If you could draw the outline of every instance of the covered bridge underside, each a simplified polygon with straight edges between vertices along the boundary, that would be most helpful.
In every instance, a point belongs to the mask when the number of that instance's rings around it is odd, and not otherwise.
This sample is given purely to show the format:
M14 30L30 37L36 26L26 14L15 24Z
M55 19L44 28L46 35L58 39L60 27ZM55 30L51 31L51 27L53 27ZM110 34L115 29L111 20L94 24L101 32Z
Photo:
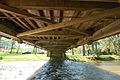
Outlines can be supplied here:
M0 0L0 36L11 38L18 41L18 42L22 42L25 41L30 43L37 47L41 47L49 51L50 52L49 56L54 57L58 57L63 58L64 56L64 52L69 49L85 44L90 44L94 41L113 35L120 33L120 0Z

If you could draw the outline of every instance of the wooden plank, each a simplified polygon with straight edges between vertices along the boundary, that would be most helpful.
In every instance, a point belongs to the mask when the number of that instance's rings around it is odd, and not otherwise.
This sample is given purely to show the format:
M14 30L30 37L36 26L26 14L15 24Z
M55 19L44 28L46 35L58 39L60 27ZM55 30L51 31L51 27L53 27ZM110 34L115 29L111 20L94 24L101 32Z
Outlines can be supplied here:
M66 35L57 35L49 34L51 35L47 34L49 35L29 35L27 36L34 37L73 37L77 35L68 35L70 34Z
M75 27L81 29L79 30L84 30L88 28L90 26L93 21L89 21L81 24L78 24L80 25ZM84 11L84 13L80 16L82 17L91 15L93 12L98 10L99 12L100 8L99 10L97 9L90 9L92 10Z
M53 22L54 20L54 14L53 10L51 10L49 11L51 19Z
M19 39L16 37L16 32L9 28L10 27L5 26L2 24L0 24L0 35L6 37L7 37L17 40Z
M63 18L64 11L62 10L60 10L60 14L59 23L62 22Z
M64 29L72 31L78 33L82 35L89 36L89 34L87 34L87 33L80 30L76 28L68 27L70 28L67 27L65 28Z
M41 17L45 17L45 15L43 11L44 10L40 10L38 11L40 16ZM42 27L44 27L48 24L43 23L41 23Z
M26 37L21 37L21 39L28 40L40 40L38 38L34 38Z
M38 10L27 10L29 13L39 16L39 18L43 18L42 16L44 16L44 13L42 13L44 11L40 10L38 11ZM46 23L40 22L40 21L36 21L36 20L33 21L37 24L38 27L45 27L45 25L44 25ZM45 18L45 17L44 17Z
M87 16L80 18L75 19L72 21L73 20L69 21L60 23L51 25L48 26L43 28L39 28L37 29L24 32L17 34L17 37L26 36L24 35L29 35L37 33L39 33L52 30L55 29L63 28L67 26L72 26L70 25L78 24L88 21L99 19L106 17L118 15L120 14L120 7L117 7L117 8L106 10L96 14Z
M32 29L36 29L37 27L31 22L32 21L27 18L23 18L34 28Z
M119 0L104 0L106 1L102 0L85 0L87 1L81 0L51 0L53 1L49 0L33 0L35 1L29 0L19 0L21 1L15 0L5 0L4 2L10 5L18 7L25 9L35 9L39 10L44 9L52 10L56 9L61 10L69 10L67 9L72 10L84 10L94 8L109 8L118 7L119 5L120 0L119 2Z
M81 17L81 11L77 10L75 10L73 16L73 18L71 18L72 22L75 18L80 17ZM80 25L81 24L77 24L75 25L71 26L77 28L80 26Z
M58 47L67 47L71 45L43 45L41 46L45 48L46 47L47 48Z
M20 43L22 39L23 41L28 43L32 45L33 45L35 44L28 40L27 41L23 39L17 38L16 36L16 32L8 27L3 25L4 24L0 24L0 36L1 36L13 39L17 41L20 41ZM38 45L37 44L37 46L38 46ZM39 45L39 47L40 47L40 46Z
M39 40L41 41L37 41L36 44L41 43L46 44L44 43L51 44L73 44L75 42L70 42L58 41L51 41L47 40L49 41L45 40Z
M120 26L119 28L120 24L120 20L117 20L108 25L97 31L92 35L94 36L86 37L77 42L77 46L78 44L79 46L87 43L92 43L94 41L107 37L114 35L118 33L120 33Z
M44 18L39 18L39 16L34 15L20 9L13 8L9 6L7 6L2 4L0 4L0 11L2 11L2 12L10 13L10 14L14 14L22 17L26 17L33 20L40 21L40 22L44 22L44 23L53 24L54 22L51 21L47 19L44 19ZM39 18L39 19L38 18Z
M93 1L98 2L110 2L119 3L120 1L120 0L76 0L79 1L88 1L95 2Z

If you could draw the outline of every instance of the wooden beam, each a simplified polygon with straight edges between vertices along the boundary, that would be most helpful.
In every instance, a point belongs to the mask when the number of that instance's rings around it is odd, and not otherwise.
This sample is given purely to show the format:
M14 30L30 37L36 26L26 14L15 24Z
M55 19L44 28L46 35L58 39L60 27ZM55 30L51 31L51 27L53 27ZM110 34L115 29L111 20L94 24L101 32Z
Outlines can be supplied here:
M28 40L41 40L39 38L35 38L25 37L21 37L21 39Z
M16 32L9 28L10 27L5 26L2 24L0 24L0 36L1 36L13 39L17 41L21 41L21 39L16 37ZM27 41L23 39L22 38L23 42L28 43L32 45L33 45L35 44L30 41L28 39ZM37 44L37 46L38 46L38 45Z
M101 29L96 32L95 32L91 38L92 40L96 40L104 38L109 36L114 35L118 33L120 33L120 20L117 20L115 21Z
M14 14L26 18L26 17L33 20L36 20L37 21L43 22L48 24L53 24L54 22L51 21L47 19L44 18L39 18L39 16L34 15L20 9L13 8L9 6L6 6L6 5L0 4L0 11L2 11L2 12L10 13L10 14ZM39 18L39 19L38 19Z
M5 26L2 24L0 24L0 35L6 37L11 38L17 40L19 39L16 37L16 32L9 28L10 27Z
M37 41L36 44L40 43L47 44L45 43L50 44L73 44L75 42L71 42L59 41L55 41L43 40L39 40L41 41Z
M73 16L74 17L70 19L73 20L78 17L81 17L81 11L75 10ZM72 27L77 28L81 25L79 24L75 24L77 25L72 25Z
M46 17L44 13L43 10L40 10L38 11L40 16L41 17L47 18ZM41 26L44 27L48 24L42 23L41 22Z
M120 24L120 20L117 20L115 21L110 24L95 32L92 36L83 38L79 41L78 40L77 45L80 45L78 46L88 43L92 43L94 41L108 37L116 34L120 33L120 26L119 28Z
M59 23L62 22L63 18L64 11L62 10L60 10L60 14Z
M35 9L39 10L44 9L52 10L56 9L63 10L84 10L94 8L109 8L118 7L119 5L120 0L119 2L119 0L104 0L106 1L102 0L84 0L86 1L82 0L51 0L53 1L49 0L33 0L35 1L29 0L18 0L20 1L16 0L5 0L4 3L8 3L6 4L14 6L25 9Z
M54 14L53 10L51 10L49 11L51 19L53 22L54 20Z
M33 24L35 23L31 23L33 22L27 18L23 18L34 28L32 29L36 29L37 27Z
M78 33L82 35L89 36L89 34L87 34L87 33L80 30L76 28L68 27L70 28L67 27L65 28L64 29L72 31Z
M96 14L87 16L81 18L75 19L72 21L73 20L69 21L60 23L47 26L47 27L35 29L36 30L32 30L17 34L17 37L19 37L33 34L38 33L39 33L52 30L55 29L63 28L67 26L70 26L75 24L79 24L87 21L99 19L106 17L118 15L120 14L120 7L117 8L106 10Z
M15 15L13 13L12 16L13 16L23 25L28 29L31 30L31 28L19 18Z
M37 11L39 10L27 10L28 12L34 15L40 16L38 17L40 18L45 18L43 11L41 10ZM45 27L44 23L45 25L45 23L39 21L33 20L37 25L39 27Z
M59 47L69 47L70 45L71 44L67 45L65 44L55 45L50 44L48 45L42 45L40 46L44 48L48 48Z
M26 28L13 18L10 18L12 17L8 14L6 13L2 13L5 15L14 22L21 27L26 30Z
M73 37L78 35L68 35L70 34L66 35L57 35L49 34L47 35L29 35L27 36L34 37Z

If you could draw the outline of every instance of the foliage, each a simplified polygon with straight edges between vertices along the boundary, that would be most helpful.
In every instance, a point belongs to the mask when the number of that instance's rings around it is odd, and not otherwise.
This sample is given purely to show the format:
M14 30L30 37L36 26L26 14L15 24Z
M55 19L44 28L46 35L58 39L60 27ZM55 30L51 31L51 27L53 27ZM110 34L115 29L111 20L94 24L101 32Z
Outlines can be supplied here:
M120 55L120 34L119 34L106 38L96 41L92 42L94 43L82 45L76 48L73 48L73 50L75 54L73 55L78 54L83 54L84 56L88 56L93 55L91 56L99 57L101 55ZM67 53L68 54L72 54L72 50L68 50Z
M110 56L106 56L108 57L95 57L96 60L105 61L109 61L114 60L116 59Z
M4 57L0 56L0 60L4 59L2 58Z
M91 62L91 60L87 59L87 58L80 55L67 55L67 58L65 59L69 60L82 62Z

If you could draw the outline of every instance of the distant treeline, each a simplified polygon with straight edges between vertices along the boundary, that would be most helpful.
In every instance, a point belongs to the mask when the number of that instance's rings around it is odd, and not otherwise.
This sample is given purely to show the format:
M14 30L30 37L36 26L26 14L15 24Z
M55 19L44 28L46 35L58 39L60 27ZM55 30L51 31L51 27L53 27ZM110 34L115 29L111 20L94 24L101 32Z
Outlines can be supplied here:
M115 54L116 55L120 55L120 34L119 34L106 38L96 41L89 45L87 44L80 46L71 50L68 50L67 53L70 53L74 55L75 54L83 54L83 56L88 55L97 55L95 56L104 55L110 55Z

